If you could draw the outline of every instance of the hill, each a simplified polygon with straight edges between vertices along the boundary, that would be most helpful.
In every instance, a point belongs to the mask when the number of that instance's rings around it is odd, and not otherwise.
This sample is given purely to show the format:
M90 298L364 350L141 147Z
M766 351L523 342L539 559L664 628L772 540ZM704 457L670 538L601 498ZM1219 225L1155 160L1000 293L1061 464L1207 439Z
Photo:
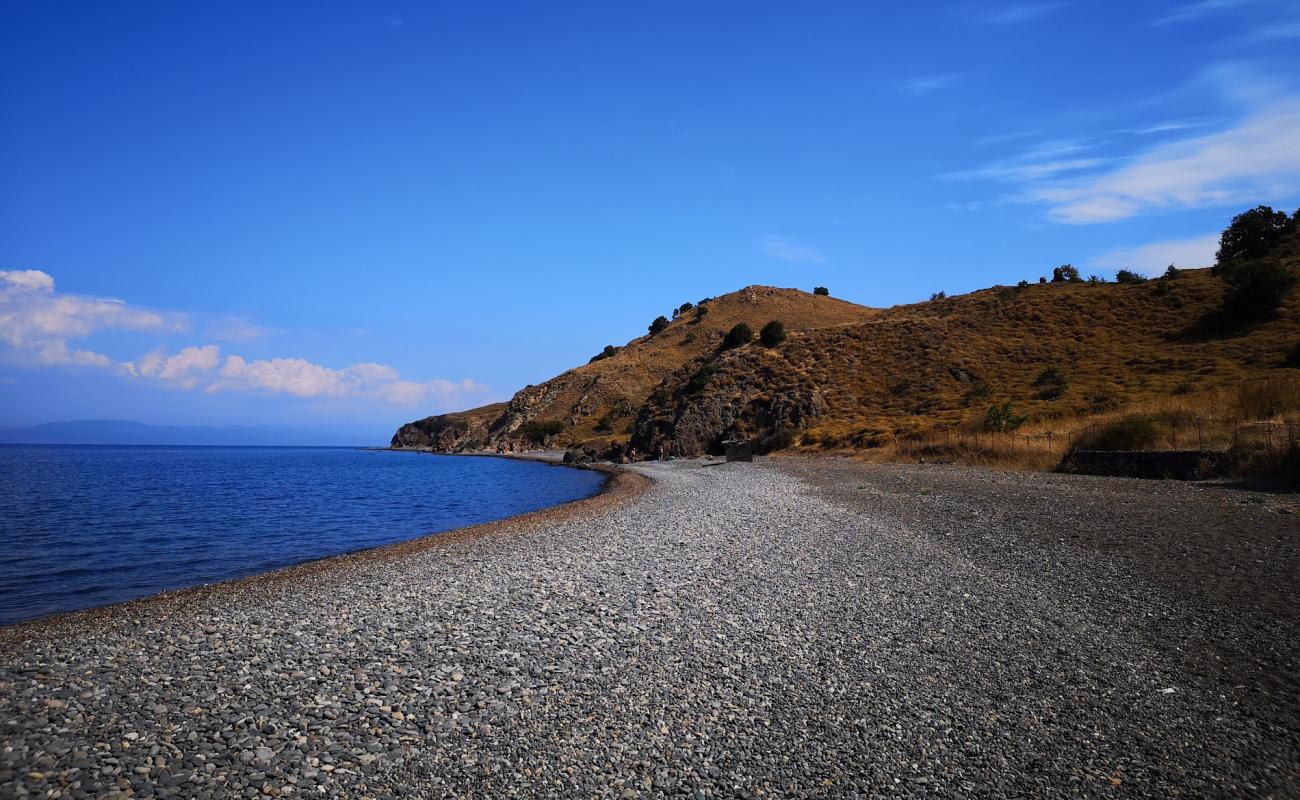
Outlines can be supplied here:
M756 442L760 448L884 450L940 430L1062 432L1139 409L1176 404L1209 417L1259 418L1263 412L1240 406L1252 385L1300 375L1300 297L1291 291L1276 312L1230 323L1222 317L1229 286L1223 273L1191 268L1156 279L1117 283L1068 280L995 288L878 310L792 289L753 286L682 309L664 328L541 384L523 388L508 403L411 422L396 433L392 445L444 451L582 446L616 459L717 452L723 439L740 434ZM728 350L720 347L727 330L740 321L756 330L772 319L784 321L789 337L770 349L755 341ZM1300 266L1300 226L1274 254L1291 274Z

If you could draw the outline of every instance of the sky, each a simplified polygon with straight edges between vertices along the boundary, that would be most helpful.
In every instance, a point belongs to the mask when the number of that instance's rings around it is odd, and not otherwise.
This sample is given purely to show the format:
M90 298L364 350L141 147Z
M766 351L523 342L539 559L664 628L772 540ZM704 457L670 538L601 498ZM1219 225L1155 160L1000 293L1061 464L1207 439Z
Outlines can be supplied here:
M576 3L78 2L0 0L0 426L121 417L154 424L284 425L382 444L400 422L499 400L643 333L650 320L685 302L755 284L830 289L834 296L878 307L1035 278L1066 262L1088 274L1210 264L1218 234L1234 214L1261 203L1292 210L1300 204L1300 1L1232 0L916 4L733 2Z

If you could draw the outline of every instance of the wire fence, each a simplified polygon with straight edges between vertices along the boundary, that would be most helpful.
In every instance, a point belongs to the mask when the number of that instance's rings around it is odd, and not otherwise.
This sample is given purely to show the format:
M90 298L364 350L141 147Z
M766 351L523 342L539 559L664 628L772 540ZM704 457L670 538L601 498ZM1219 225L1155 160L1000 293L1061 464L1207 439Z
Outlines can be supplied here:
M1099 447L1095 449L1175 450L1285 450L1300 446L1300 421L1251 421L1199 418L1188 422L1173 422L1160 426L1157 433L1134 446L1115 448ZM1098 441L1114 423L1099 422L1068 430L1028 433L972 429L968 426L952 425L898 438L898 446L904 450L921 450L939 447L1033 453L1064 454L1076 448L1091 449L1091 443Z

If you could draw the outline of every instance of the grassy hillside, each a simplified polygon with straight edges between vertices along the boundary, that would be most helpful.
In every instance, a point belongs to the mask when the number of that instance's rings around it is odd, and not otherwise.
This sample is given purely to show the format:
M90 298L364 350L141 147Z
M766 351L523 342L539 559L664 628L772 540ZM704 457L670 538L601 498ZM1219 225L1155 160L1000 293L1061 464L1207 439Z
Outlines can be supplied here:
M1300 378L1300 295L1291 291L1277 311L1231 325L1219 318L1228 286L1221 275L1204 268L1133 284L1070 282L1024 284L885 309L873 309L796 290L754 286L686 308L659 332L639 338L606 356L518 393L508 404L414 422L396 435L394 445L450 450L585 446L615 456L693 455L717 450L722 439L742 434L766 449L847 449L905 455L906 445L939 431L987 431L998 426L989 411L996 404L1021 434L1061 433L1144 409L1181 409L1209 420L1290 414L1289 402L1248 408L1252 388ZM730 327L744 321L756 331L773 318L784 322L789 338L771 349L756 341L725 351L719 346ZM1276 254L1289 270L1300 268L1300 229Z

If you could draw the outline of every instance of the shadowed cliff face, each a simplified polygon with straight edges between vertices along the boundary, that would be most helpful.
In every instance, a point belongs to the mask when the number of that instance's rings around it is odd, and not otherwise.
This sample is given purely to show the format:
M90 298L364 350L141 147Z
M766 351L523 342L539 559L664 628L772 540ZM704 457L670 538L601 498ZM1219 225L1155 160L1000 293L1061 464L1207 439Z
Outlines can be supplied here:
M816 385L777 351L759 347L744 347L692 364L668 377L641 408L633 427L632 446L644 454L689 457L721 452L721 442L734 436L759 441L760 451L770 449L785 434L805 428L826 410Z
M1246 381L1300 375L1287 355L1300 343L1300 292L1293 292L1278 311L1246 327L1212 335L1198 333L1197 324L1222 306L1226 284L1207 270L1183 270L1174 277L1133 284L1050 283L988 289L892 309L871 309L794 290L754 287L706 301L707 314L688 308L656 335L641 337L605 356L517 393L508 403L411 422L394 435L393 446L431 448L441 452L468 450L502 451L581 446L617 459L718 452L720 441L737 434L753 440L760 451L785 447L879 447L907 435L949 425L980 426L991 404L1008 402L1031 419L1079 424L1080 418L1169 398L1194 398L1235 391ZM741 321L758 331L768 320L782 320L789 338L770 349L757 341L729 350L720 349L725 333Z

